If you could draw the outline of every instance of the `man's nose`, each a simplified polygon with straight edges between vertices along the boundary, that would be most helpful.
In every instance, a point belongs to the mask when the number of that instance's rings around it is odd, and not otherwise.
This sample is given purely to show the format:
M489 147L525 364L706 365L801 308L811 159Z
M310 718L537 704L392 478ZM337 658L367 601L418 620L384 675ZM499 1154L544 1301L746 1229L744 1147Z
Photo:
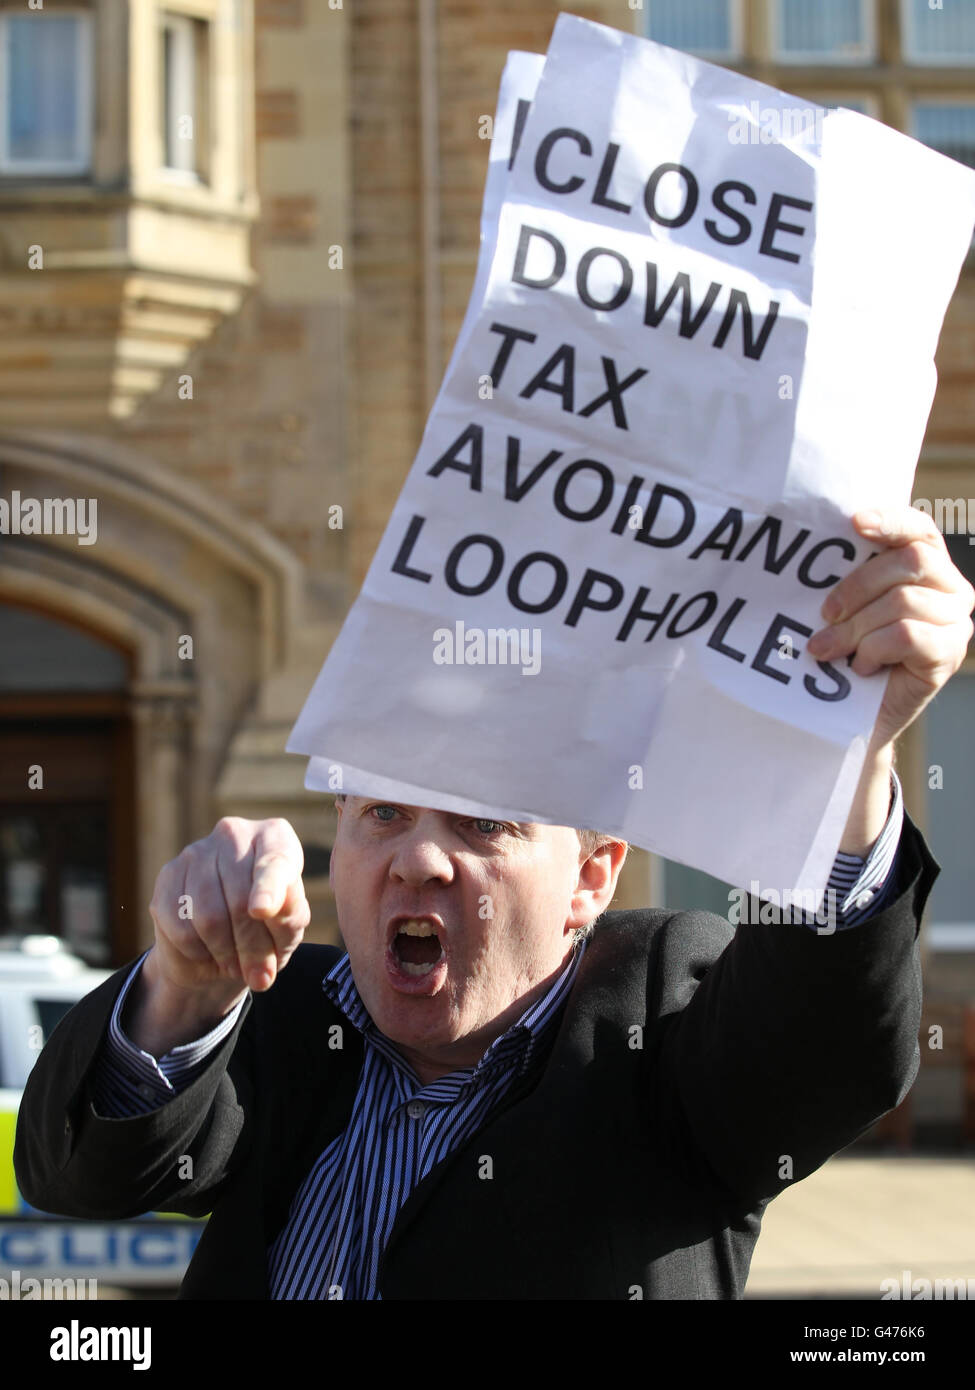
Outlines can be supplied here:
M419 821L404 834L397 838L390 866L390 875L412 885L420 885L436 878L445 883L452 881L455 871L448 844L449 831L433 823Z

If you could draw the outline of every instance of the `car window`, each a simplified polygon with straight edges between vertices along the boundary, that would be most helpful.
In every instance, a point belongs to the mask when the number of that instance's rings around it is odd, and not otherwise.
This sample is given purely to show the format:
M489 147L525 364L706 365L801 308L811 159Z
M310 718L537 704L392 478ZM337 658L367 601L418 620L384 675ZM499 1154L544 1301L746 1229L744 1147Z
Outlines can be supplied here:
M76 1001L68 999L46 999L38 998L34 1001L43 1035L43 1040L45 1044L60 1020L66 1014Z

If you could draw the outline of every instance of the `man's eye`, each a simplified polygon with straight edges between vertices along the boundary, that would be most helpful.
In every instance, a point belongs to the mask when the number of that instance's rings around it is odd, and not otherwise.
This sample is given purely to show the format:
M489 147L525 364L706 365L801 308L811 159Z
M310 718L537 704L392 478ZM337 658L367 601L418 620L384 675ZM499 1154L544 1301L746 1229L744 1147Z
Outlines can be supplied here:
M377 819L386 824L396 816L396 808L388 805L377 805L370 809ZM384 816L385 811L390 814Z
M479 833L487 835L504 830L505 826L501 823L484 819L474 820L475 827Z

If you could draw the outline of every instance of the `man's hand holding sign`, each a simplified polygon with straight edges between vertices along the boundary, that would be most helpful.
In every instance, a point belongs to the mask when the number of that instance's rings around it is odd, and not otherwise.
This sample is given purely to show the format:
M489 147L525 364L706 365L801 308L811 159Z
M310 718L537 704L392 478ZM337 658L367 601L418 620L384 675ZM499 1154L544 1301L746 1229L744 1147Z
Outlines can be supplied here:
M812 655L827 660L849 659L852 669L865 678L889 668L889 678L866 758L863 773L840 844L843 851L864 857L879 835L888 814L890 773L894 742L961 665L973 632L972 611L975 606L975 590L951 561L942 536L928 515L909 507L898 514L860 513L853 520L861 534L884 548L837 584L823 604L822 615L831 625L815 634L807 644Z
M904 507L933 389L932 350L975 214L975 175L860 116L830 112L819 136L745 147L728 140L729 119L784 94L649 43L562 14L546 60L513 54L502 82L472 301L416 460L365 583L288 743L311 758L306 785L340 793L330 876L346 953L300 942L308 922L300 842L286 822L225 820L161 871L152 905L156 947L82 1003L48 1045L30 1081L18 1137L18 1178L32 1203L87 1214L152 1207L214 1214L182 1292L196 1298L740 1298L766 1201L816 1168L902 1099L918 1068L919 917L937 870L892 778L893 742L963 661L975 598L927 516ZM629 840L740 882L841 897L827 933L784 911L738 924L702 911L609 911ZM890 288L908 263L916 281L909 319ZM930 203L904 202L900 178L929 191ZM579 1202L578 1173L599 1175L592 1201ZM194 1160L189 1182L173 1179L174 1157Z

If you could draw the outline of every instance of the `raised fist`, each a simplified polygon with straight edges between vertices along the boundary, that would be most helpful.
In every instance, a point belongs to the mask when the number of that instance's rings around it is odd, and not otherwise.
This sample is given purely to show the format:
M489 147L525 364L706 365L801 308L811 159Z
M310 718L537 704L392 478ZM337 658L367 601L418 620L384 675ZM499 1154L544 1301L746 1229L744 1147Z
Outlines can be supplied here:
M299 944L311 918L302 883L303 853L296 833L288 821L278 818L255 821L225 816L205 839L190 844L160 870L149 909L155 925L156 948L150 973L171 989L205 993L210 1003L230 1002L247 988L257 991L268 989Z

